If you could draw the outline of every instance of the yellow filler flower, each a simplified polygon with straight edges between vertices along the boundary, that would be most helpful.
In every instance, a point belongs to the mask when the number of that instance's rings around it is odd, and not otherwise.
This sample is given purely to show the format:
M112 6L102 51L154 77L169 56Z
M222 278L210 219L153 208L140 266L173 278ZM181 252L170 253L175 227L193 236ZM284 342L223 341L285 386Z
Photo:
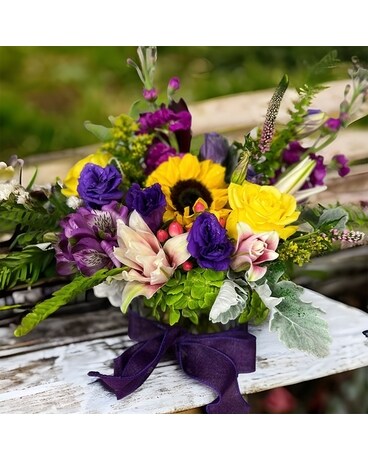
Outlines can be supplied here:
M91 154L84 158L78 161L68 172L66 177L63 182L64 187L61 192L67 197L74 196L78 196L77 188L78 186L78 181L82 170L87 163L92 163L102 167L105 167L109 162L112 157L112 155L105 153L94 153L96 154Z
M296 221L299 216L300 212L296 211L296 200L292 195L285 193L281 193L275 186L262 186L244 181L242 185L231 183L228 190L229 198L229 202L232 210L228 217L226 227L230 236L235 239L237 238L237 222L244 222L249 225L255 233L259 233L271 231L276 231L283 240L287 238L297 231L297 226L288 225Z
M156 183L159 183L166 198L167 204L166 210L163 218L164 222L175 219L182 225L190 225L195 218L196 204L201 205L202 211L204 207L210 212L214 213L218 218L225 218L230 210L223 209L227 202L227 185L225 182L225 168L222 166L209 160L199 161L197 157L191 154L185 154L184 156L171 157L165 162L161 163L158 167L147 179L146 186L150 186Z

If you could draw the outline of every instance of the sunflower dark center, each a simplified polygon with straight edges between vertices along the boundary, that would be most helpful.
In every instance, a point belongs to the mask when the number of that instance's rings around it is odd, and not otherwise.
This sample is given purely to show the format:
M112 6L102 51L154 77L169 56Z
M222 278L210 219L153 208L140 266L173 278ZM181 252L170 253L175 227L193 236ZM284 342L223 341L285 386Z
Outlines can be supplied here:
M209 190L202 184L198 181L192 179L190 180L180 181L171 188L171 199L176 210L183 214L185 207L189 206L191 213L194 212L192 208L198 198L202 198L207 204L209 208L213 202L212 196Z

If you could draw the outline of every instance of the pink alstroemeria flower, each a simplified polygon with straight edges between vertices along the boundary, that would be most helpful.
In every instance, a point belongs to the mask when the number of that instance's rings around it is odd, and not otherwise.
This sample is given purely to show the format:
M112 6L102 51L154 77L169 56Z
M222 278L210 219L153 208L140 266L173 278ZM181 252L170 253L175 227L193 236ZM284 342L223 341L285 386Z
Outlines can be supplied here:
M142 295L150 299L168 280L174 273L176 268L188 259L191 256L187 250L187 233L181 234L170 239L162 246L154 234L137 211L133 211L130 216L128 226L120 219L117 226L118 247L114 248L114 256L123 264L131 269L123 272L113 278L126 281L124 289L122 293L122 300L121 311L125 313L131 301L136 297Z
M265 262L274 260L278 257L278 253L275 252L279 242L279 235L274 231L255 234L247 224L241 222L237 224L238 236L237 245L230 264L231 268L235 271L240 271L247 270L246 276L248 281L256 281L263 277L268 269L259 265Z

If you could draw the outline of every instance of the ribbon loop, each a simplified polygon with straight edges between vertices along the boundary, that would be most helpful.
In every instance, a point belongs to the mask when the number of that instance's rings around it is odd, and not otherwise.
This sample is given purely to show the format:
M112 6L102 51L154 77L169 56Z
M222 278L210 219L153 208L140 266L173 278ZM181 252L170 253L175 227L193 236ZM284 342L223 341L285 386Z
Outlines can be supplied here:
M205 408L208 413L249 413L249 406L242 396L238 386L237 377L239 373L247 373L255 371L255 337L248 333L246 325L220 333L192 335L180 327L173 327L140 317L137 313L130 312L128 333L130 338L139 342L123 352L119 357L114 360L114 374L111 376L92 371L87 374L99 378L103 385L120 399L130 394L140 387L149 376L167 351L175 348L177 358L181 368L187 375L208 386L219 396Z

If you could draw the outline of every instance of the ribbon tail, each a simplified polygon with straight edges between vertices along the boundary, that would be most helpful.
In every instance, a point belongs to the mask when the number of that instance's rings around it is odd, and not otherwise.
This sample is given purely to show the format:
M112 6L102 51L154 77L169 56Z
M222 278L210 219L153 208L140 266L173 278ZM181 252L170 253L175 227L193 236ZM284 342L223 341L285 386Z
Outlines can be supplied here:
M206 406L206 413L229 414L244 414L249 413L250 407L241 394L239 388L237 378L238 374L236 365L232 359L227 355L212 347L196 343L186 342L178 345L177 353L179 362L185 373L214 390L218 396L214 401Z
M87 374L92 377L98 377L100 381L107 389L115 394L118 400L130 394L140 387L153 371L164 354L172 344L174 339L173 334L167 329L163 334L148 340L140 342L131 347L125 351L118 357L114 361L114 375L106 375L95 371L91 371Z

